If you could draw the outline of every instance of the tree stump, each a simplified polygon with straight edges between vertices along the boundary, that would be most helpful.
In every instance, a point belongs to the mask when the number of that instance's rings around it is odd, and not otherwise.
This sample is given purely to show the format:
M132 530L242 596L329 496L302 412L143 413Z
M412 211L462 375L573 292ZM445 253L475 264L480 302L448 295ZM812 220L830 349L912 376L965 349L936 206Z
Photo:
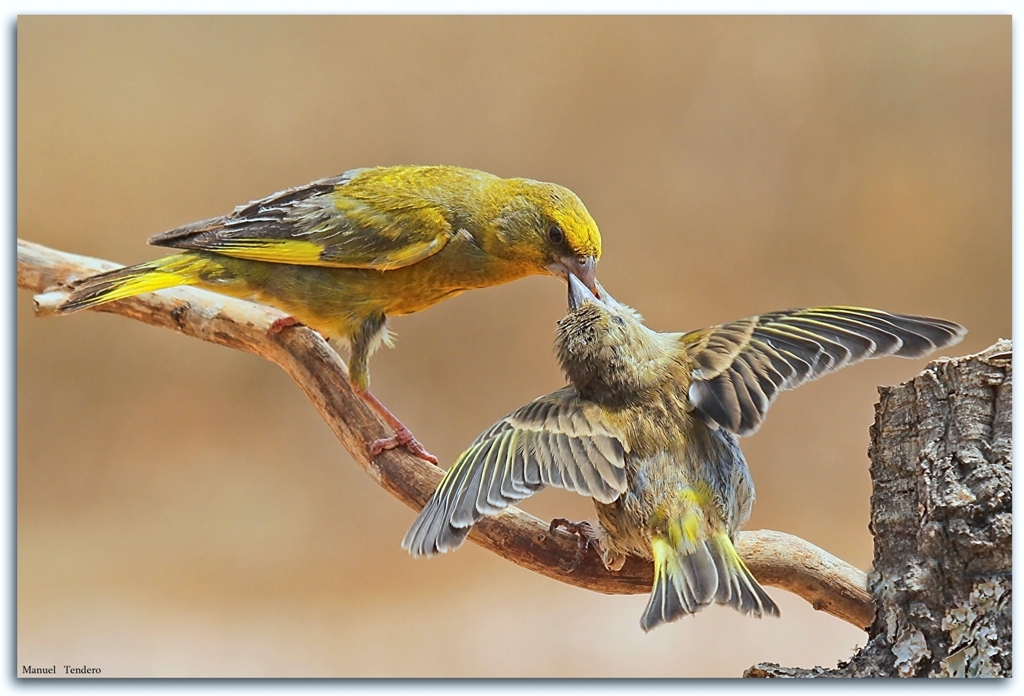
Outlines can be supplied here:
M935 361L911 381L881 390L869 450L873 487L870 528L875 540L874 569L869 575L869 587L877 607L866 646L835 669L784 668L768 662L746 670L746 677L963 677L1012 675L1012 464L1012 370L1010 341L1002 340L977 355Z

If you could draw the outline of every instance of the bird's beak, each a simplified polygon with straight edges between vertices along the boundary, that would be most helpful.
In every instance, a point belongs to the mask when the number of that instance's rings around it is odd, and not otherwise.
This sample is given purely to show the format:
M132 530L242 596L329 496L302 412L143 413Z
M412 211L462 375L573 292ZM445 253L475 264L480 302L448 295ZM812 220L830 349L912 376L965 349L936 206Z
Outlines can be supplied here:
M600 297L600 291L596 279L596 265L597 261L594 256L580 257L563 257L547 267L553 274L561 276L568 280L573 277L577 278L590 292L595 297Z
M621 307L622 305L609 294L600 282L595 280L597 291L596 295L600 300L603 303L611 307Z
M599 303L597 296L574 274L568 274L568 305L570 310L574 310L583 304L588 302Z

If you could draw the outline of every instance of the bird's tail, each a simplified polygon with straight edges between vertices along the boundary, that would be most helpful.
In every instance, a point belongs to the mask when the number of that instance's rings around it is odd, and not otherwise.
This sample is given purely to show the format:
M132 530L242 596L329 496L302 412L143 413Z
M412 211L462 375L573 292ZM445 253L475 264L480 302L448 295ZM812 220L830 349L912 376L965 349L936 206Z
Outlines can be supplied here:
M779 616L779 609L751 574L741 559L728 535L723 532L705 539L696 538L695 528L683 523L670 528L668 538L656 535L651 541L656 575L650 599L641 621L641 627L646 631L702 609L713 601L731 606L744 614Z
M65 314L145 293L182 285L190 285L201 281L201 273L209 270L210 262L207 254L183 253L128 267L117 269L86 278L74 286L68 298L57 309L58 313Z

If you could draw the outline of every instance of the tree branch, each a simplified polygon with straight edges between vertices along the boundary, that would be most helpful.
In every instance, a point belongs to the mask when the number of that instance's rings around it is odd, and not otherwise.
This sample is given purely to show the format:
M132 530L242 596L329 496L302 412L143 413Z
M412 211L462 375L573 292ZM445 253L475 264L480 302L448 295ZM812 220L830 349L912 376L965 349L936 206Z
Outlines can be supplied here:
M95 310L114 313L210 342L256 354L279 365L297 382L357 463L380 486L417 511L422 508L442 478L444 471L397 448L370 459L366 444L392 433L350 388L345 363L318 333L302 326L270 335L267 329L284 314L271 308L191 288L175 288L101 305ZM794 592L815 607L864 629L871 623L874 607L867 589L866 574L798 537L774 531L741 531L737 544L740 555L761 583ZM477 523L468 539L518 565L568 584L607 594L648 594L654 580L652 563L631 557L619 572L607 571L594 553L586 554L576 569L568 573L577 555L577 538L561 530L549 533L547 523L514 507ZM61 252L18 240L18 286L36 292L35 309L37 316L49 316L66 296L62 284L119 266L110 262Z

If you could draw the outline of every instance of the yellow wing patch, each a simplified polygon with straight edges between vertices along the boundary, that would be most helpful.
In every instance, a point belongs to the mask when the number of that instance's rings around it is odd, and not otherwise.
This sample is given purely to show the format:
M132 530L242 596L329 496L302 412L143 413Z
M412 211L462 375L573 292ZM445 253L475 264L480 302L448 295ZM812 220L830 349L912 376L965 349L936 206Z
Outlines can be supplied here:
M220 239L204 245L202 249L237 258L275 263L348 268L369 268L377 270L390 270L410 265L431 255L444 246L446 239L442 236L425 241L408 243L386 251L371 249L349 250L342 246L302 240L282 239Z
M422 242L409 243L379 256L370 263L371 267L380 270L389 270L410 265L431 255L441 248L447 240L446 236L441 236L428 241Z
M209 250L229 256L251 260L304 265L322 265L321 256L324 249L323 245L312 242L297 240L263 239L223 239L210 246Z

